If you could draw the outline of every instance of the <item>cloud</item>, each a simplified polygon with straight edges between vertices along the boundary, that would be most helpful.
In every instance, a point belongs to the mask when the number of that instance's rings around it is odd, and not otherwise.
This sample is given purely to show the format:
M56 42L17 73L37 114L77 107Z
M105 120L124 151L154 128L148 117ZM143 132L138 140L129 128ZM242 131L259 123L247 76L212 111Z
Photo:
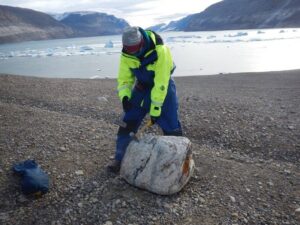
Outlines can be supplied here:
M93 11L104 12L126 20L132 25L139 25L145 27L172 20L175 20L190 14L200 12L211 4L221 1L221 0L178 0L177 1L171 0L78 0L74 1L61 0L0 0L0 4L28 8L49 13L59 13L75 11Z

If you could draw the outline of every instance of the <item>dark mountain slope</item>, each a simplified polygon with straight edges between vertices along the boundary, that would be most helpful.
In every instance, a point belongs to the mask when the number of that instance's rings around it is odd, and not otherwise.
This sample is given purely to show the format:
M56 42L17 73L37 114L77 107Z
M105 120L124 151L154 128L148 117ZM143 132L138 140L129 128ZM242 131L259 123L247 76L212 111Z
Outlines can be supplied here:
M74 12L66 15L63 18L60 22L72 28L77 36L89 36L106 35L121 34L125 27L130 26L125 20L117 18L114 16L103 13L93 12Z
M205 11L196 14L190 15L178 21L171 22L164 30L196 31L207 30L220 30L243 29L268 28L277 28L300 27L300 0L225 0L208 7Z
M0 43L11 42L25 41L32 40L38 40L60 38L64 38L71 37L75 34L72 29L57 21L53 18L47 14L32 10L28 9L14 7L4 6L0 6Z

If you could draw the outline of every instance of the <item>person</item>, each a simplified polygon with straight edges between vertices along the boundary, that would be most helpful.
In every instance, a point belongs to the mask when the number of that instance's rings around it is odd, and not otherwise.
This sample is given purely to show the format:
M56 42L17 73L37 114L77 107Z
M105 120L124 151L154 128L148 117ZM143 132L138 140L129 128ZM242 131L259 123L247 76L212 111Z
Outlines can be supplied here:
M125 29L122 36L122 41L123 47L120 59L119 71L117 80L118 84L118 95L122 103L124 114L123 120L127 127L119 127L117 135L115 157L113 161L109 164L107 168L110 172L117 173L119 172L122 160L128 145L132 139L130 133L136 133L146 114L149 112L152 124L157 123L165 135L182 136L182 130L178 115L178 100L176 94L176 87L174 81L171 76L175 69L170 50L163 42L162 38L158 34L153 31L145 30L140 27L133 26Z

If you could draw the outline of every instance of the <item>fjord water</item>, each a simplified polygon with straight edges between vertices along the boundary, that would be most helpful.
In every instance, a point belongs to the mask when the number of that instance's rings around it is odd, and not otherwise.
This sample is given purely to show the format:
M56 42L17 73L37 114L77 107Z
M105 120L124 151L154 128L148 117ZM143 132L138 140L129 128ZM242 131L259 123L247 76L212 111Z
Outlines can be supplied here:
M238 30L222 31L200 32L173 32L161 33L165 42L171 49L177 68L173 76L204 75L210 75L224 73L249 72L277 71L295 69L300 69L300 29L263 29L259 30ZM0 73L45 77L78 78L101 78L108 77L113 78L117 77L120 53L121 49L121 35L115 36L106 36L96 37L37 41L0 45Z

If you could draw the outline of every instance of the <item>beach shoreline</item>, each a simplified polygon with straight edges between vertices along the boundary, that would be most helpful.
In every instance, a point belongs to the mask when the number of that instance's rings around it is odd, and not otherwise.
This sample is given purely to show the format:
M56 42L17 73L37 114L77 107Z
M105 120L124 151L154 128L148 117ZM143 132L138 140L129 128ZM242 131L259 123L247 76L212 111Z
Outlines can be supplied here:
M104 224L109 221L115 224L298 224L300 217L299 213L300 201L299 197L300 183L300 70L196 76L175 77L180 106L179 111L184 134L192 141L195 164L197 168L194 175L188 184L180 193L168 197L155 195L133 187L117 176L106 174L105 167L114 154L116 132L118 128L114 121L123 113L116 91L116 79L80 79L42 78L0 74L0 194L0 223L7 224ZM35 159L49 175L51 180L50 192L37 201L21 195L18 179L10 170L13 164L28 159ZM161 135L161 131L155 127L146 132ZM82 171L83 175L75 172Z

